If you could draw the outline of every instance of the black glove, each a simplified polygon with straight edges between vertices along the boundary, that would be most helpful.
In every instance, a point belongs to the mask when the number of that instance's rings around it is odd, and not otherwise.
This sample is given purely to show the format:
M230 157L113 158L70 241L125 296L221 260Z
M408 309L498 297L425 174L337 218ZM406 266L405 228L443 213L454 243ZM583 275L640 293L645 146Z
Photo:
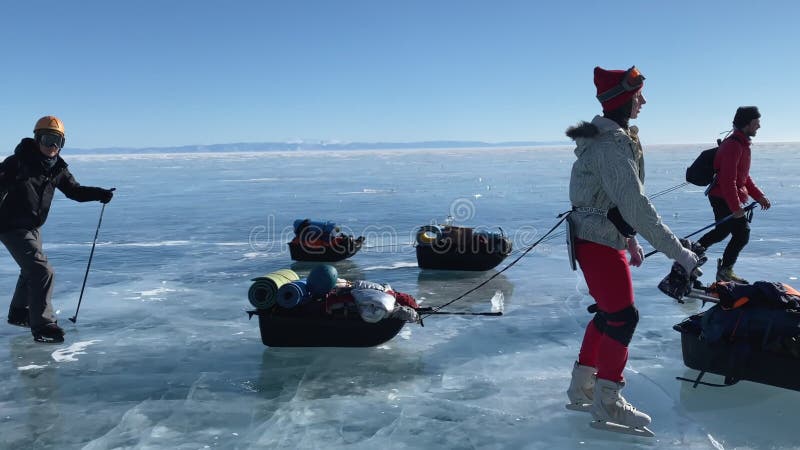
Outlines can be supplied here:
M106 204L110 202L113 196L113 189L100 189L99 201L104 204Z

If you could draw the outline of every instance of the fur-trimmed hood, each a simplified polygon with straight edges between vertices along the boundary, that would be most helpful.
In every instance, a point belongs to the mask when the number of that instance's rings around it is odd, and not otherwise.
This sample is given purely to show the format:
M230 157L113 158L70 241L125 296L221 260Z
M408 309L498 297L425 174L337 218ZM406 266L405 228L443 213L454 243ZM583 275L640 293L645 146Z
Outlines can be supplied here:
M566 135L571 139L576 140L579 138L591 138L595 136L600 132L597 126L591 123L585 121L581 121L581 122L574 126L569 127L566 131Z
M618 123L610 119L598 115L593 118L591 122L581 121L577 125L569 127L566 131L566 135L575 141L577 145L575 153L579 158L592 142L600 136L610 132L612 133L617 132L626 134L633 137L638 135L638 128L635 126L628 127L627 133Z

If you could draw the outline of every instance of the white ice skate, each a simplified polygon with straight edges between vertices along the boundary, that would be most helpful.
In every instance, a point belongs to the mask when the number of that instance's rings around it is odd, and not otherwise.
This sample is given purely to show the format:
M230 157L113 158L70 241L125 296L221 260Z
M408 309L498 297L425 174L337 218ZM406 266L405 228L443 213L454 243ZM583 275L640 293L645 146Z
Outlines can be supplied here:
M619 392L624 386L624 382L618 383L603 379L597 379L594 392L595 396L592 404L591 411L594 420L591 424L592 428L645 437L653 437L654 433L645 427L651 423L651 418L646 414L638 410L625 400Z
M595 384L595 375L596 369L593 367L581 365L575 362L572 372L572 376L570 385L567 391L569 402L566 406L567 409L576 411L589 412L592 406Z

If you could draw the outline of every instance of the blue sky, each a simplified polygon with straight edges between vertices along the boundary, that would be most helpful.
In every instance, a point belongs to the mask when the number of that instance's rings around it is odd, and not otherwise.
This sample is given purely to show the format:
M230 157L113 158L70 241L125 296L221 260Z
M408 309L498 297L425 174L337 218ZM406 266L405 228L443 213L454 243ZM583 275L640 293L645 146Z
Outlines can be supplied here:
M623 70L634 64L646 75L645 92L648 102L637 121L644 143L710 143L729 126L737 105L757 104L764 114L757 141L799 141L800 135L794 114L800 102L800 63L798 59L800 1L655 1L623 2L589 1L332 1L107 1L35 2L3 2L0 7L0 87L0 144L10 152L22 136L29 136L35 119L48 113L62 117L67 128L67 148L134 147L314 139L344 141L507 140L563 140L565 127L600 112L592 79L593 66Z

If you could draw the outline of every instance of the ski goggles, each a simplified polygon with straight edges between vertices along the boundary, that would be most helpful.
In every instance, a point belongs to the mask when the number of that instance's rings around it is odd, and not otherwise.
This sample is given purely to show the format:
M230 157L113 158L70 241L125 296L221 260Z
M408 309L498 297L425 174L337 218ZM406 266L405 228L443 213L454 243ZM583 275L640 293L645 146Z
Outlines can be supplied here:
M58 148L63 148L65 141L64 137L60 135L56 134L51 134L40 134L38 137L38 142L45 147L52 147L54 146Z
M597 98L601 103L605 102L623 93L628 92L635 91L641 88L645 79L645 78L634 65L625 72L621 81L618 85L598 95Z

